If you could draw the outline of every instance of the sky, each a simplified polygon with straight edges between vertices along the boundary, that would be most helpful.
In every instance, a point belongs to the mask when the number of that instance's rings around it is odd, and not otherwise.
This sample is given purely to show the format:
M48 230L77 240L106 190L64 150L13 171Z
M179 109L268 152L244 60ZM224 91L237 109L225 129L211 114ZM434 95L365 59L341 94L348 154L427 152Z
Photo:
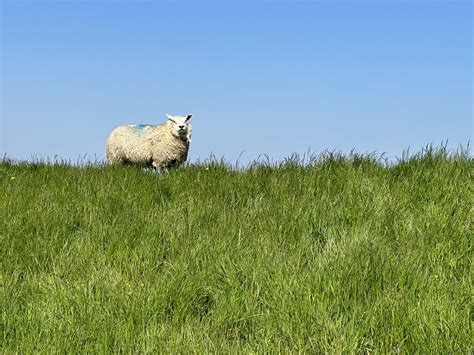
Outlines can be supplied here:
M1 0L1 101L0 154L16 159L59 157L72 160L86 156L103 160L108 133L119 124L157 124L165 122L165 114L180 115L193 114L193 137L190 150L190 161L203 161L211 155L233 162L248 162L265 154L277 161L294 153L332 151L385 154L389 158L400 157L406 149L415 152L429 144L439 145L446 140L452 149L472 142L473 132L472 20L473 8L471 1L455 0L371 0L310 1L298 0L159 1L69 0Z

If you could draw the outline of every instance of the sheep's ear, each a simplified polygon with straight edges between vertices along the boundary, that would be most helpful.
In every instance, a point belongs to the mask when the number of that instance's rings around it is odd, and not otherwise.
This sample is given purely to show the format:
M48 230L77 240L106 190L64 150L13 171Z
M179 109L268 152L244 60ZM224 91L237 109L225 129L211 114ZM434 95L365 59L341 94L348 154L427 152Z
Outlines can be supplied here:
M192 114L188 114L186 118L186 122L190 120L191 119L193 115Z
M174 117L168 114L166 114L167 119L175 123Z

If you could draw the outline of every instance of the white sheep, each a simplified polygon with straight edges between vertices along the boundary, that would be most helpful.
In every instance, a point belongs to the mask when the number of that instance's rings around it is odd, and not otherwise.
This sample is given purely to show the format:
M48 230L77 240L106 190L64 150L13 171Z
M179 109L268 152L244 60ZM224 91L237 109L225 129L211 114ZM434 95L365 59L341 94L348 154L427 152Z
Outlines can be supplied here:
M188 154L192 128L188 122L193 115L181 116L171 116L167 114L167 123L158 125L121 125L115 128L110 134L107 141L106 154L108 164L136 164L145 167L152 167L156 169L168 169L171 167L178 166L186 161Z

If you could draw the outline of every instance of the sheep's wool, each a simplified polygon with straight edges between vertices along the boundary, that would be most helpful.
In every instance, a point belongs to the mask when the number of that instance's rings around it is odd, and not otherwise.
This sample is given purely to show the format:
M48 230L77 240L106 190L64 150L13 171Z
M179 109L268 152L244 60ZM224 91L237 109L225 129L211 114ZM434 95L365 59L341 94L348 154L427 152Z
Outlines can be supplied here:
M189 147L189 141L188 137L176 136L170 123L158 125L122 125L115 128L111 133L108 138L106 151L108 164L114 164L125 163L141 165L147 167L152 166L156 168L168 168L182 164L187 158ZM188 126L189 136L191 131L191 125Z

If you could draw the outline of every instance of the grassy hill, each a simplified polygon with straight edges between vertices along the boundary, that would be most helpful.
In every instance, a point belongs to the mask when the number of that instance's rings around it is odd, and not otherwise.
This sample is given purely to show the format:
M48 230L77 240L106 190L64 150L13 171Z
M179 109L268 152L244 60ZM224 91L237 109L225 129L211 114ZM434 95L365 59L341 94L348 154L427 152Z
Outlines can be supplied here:
M445 149L430 149L390 165L368 156L327 154L302 165L296 157L277 164L255 164L239 171L217 161L189 166L164 174L155 174L132 167L70 166L66 164L20 163L5 161L0 164L0 214L3 352L153 352L190 352L337 351L472 352L472 240L474 161L466 151L450 155Z

